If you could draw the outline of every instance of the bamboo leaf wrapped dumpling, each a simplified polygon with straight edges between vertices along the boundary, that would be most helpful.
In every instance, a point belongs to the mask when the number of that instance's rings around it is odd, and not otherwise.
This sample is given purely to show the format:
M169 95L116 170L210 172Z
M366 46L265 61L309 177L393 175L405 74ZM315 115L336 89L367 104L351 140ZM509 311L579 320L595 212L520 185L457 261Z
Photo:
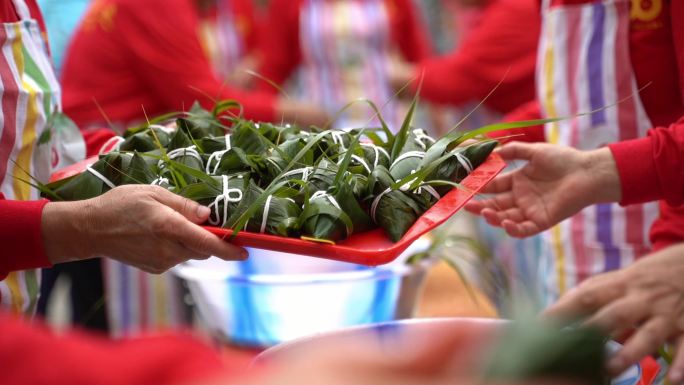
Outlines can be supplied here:
M140 132L127 136L119 146L119 151L131 151L146 152L155 150L160 148L160 146L164 148L169 145L173 131L173 129L159 125L150 125L148 128Z
M114 152L101 156L99 160L89 167L83 172L71 178L49 184L47 186L54 194L63 200L70 201L90 199L98 196L121 184L124 177L124 172L128 167L133 157L131 153L124 153Z
M378 166L373 172L369 178L369 190L372 194L373 198L371 203L370 212L372 220L380 227L381 227L393 242L398 242L428 207L421 203L421 199L412 192L406 192L398 189L396 190L391 189L391 186L394 182L392 176L388 170L382 166Z
M473 171L483 163L497 146L498 142L492 140L490 141L485 141L469 145L465 147L459 147L451 151L452 156L440 163L434 171L425 179L429 181L436 180L446 180L459 183ZM452 186L436 186L435 188L440 194L444 194L450 190Z
M336 242L345 239L351 235L353 231L353 224L351 219L342 209L338 201L329 193L325 191L319 190L314 193L305 204L300 218L301 224L301 235L311 238Z
M395 180L399 180L404 178L419 169L426 152L434 140L426 134L424 130L420 129L411 129L408 134L398 154L392 161L389 170Z
M204 171L204 163L202 157L197 148L186 134L182 130L177 130L171 139L165 156L158 161L159 176L171 180L182 178L182 181L178 181L183 185L197 182L199 178L186 171L180 171L175 168L173 163L178 163L188 168L199 171Z

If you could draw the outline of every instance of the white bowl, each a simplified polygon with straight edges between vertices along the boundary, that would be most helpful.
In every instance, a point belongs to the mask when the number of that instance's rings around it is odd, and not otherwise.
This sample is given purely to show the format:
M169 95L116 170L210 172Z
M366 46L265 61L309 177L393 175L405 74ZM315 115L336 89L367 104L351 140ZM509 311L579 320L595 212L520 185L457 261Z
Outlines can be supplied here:
M405 260L410 256L427 249L429 241L421 238L393 263L373 268L298 255L249 248L250 258L244 262L228 262L214 258L204 261L191 261L178 266L173 271L186 282L198 311L199 319L214 335L234 344L257 347L266 347L304 336L351 326L408 318L412 316L423 279L431 260L412 266L406 265Z

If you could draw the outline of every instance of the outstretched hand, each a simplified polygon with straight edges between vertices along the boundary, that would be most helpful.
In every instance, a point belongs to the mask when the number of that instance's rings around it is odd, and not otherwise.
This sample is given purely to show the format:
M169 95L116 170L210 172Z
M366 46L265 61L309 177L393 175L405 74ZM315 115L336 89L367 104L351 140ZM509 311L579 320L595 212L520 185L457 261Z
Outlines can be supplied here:
M465 207L470 212L482 215L490 225L503 227L508 234L515 237L527 237L538 233L573 215L588 205L602 202L619 201L620 197L619 177L610 151L607 147L586 153L569 147L540 143L533 144L514 142L502 147L497 153L505 160L522 160L528 162L523 167L495 178L496 179L481 192L494 195L485 199L468 203Z
M43 237L47 255L53 263L84 259L101 256L109 257L152 273L160 273L188 259L205 259L213 255L226 260L239 260L247 258L246 250L228 243L199 226L208 219L210 212L208 208L157 186L126 185L115 188L99 197L83 201L49 203L43 211L42 222Z

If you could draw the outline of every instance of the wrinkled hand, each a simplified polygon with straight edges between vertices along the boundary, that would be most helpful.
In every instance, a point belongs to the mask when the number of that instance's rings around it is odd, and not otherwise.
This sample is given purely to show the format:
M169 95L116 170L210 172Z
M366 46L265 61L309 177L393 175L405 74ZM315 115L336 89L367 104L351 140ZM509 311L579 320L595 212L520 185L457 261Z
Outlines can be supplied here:
M568 147L539 143L533 144L515 142L502 146L498 153L505 160L523 160L529 162L521 168L498 177L481 192L495 195L490 198L468 203L465 207L468 211L482 215L490 225L503 227L509 235L516 237L527 237L547 229L576 213L586 206L601 202L619 201L620 197L619 177L610 150L606 148L588 152L584 152Z
M634 330L634 334L626 341L623 347L610 361L608 367L613 374L618 374L647 355L656 352L665 342L673 342L675 355L669 374L671 382L678 384L684 382L684 279L684 243L657 252L643 258L625 269L593 277L589 279L563 297L553 306L545 312L545 316L560 319L569 319L588 316L587 324L600 328L616 336L623 335Z
M247 257L246 251L228 243L199 226L208 219L210 212L208 208L156 186L125 185L115 188L99 197L83 201L49 203L44 209L42 219L42 231L46 252L52 263L56 263L102 256L109 257L152 273L160 273L188 259L205 259L213 255L226 260L241 260Z

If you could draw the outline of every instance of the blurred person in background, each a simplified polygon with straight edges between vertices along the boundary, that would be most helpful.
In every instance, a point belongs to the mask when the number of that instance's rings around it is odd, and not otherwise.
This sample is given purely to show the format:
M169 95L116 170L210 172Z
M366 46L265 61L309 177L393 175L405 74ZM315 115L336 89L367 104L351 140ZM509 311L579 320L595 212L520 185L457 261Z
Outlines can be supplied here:
M268 9L268 18L264 25L264 38L260 53L260 64L258 72L262 77L281 86L299 70L297 89L297 99L319 103L329 114L334 115L348 103L360 98L367 98L382 108L382 115L395 130L404 117L389 82L389 68L397 62L418 62L431 55L431 47L418 10L410 0L271 0ZM357 103L337 120L336 127L343 128L365 126L372 122L378 123L368 106ZM270 82L254 78L256 88L264 91L277 92Z

